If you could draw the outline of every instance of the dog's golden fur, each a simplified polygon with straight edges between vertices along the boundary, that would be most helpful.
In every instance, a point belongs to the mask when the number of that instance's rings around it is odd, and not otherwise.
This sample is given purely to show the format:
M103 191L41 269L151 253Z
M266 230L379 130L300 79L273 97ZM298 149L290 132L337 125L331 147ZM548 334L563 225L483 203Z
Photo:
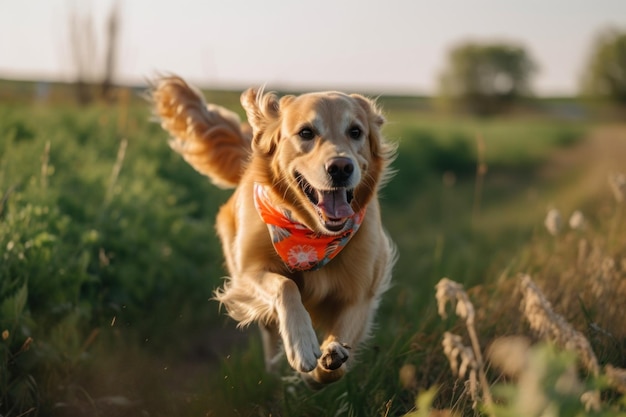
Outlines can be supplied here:
M163 127L173 136L170 146L197 170L221 187L236 187L232 196L220 209L216 224L230 276L216 295L231 317L244 326L257 321L262 331L267 369L274 369L279 358L281 340L289 364L315 386L338 380L347 369L358 345L367 337L381 296L388 286L395 257L394 245L383 229L377 193L388 174L395 148L381 137L380 129L384 120L374 103L362 96L331 92L279 97L251 89L242 94L241 101L250 124L242 123L236 114L218 106L205 104L200 94L180 78L172 76L157 80L152 93L156 114L160 117ZM266 225L255 208L253 197L255 183L265 186L273 204L291 213L296 220L314 232L329 235L339 233L348 214L367 207L363 223L343 250L328 264L317 270L292 272L276 253ZM330 174L337 169L336 163L344 175L338 179ZM322 336L321 347L316 332Z

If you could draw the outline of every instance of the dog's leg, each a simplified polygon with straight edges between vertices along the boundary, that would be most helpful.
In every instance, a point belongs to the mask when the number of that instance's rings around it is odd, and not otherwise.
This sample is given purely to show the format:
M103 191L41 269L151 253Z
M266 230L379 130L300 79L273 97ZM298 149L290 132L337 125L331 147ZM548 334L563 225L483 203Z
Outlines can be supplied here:
M259 323L263 345L265 363L267 372L272 373L278 373L279 361L282 357L280 347L280 336L277 324L273 322L267 323Z
M301 295L297 286L293 281L278 274L266 272L263 281L273 281L273 285L261 285L262 289L274 289L273 293L267 294L273 302L278 318L279 333L282 337L286 355L291 367L300 372L309 372L317 366L317 359L321 354L317 337L313 328L310 316L303 305L301 299Z
M318 339L312 325L311 317L303 305L300 292L296 284L291 280L279 274L265 271L253 273L243 274L227 283L222 290L216 291L216 299L226 307L230 316L241 324L245 325L254 321L269 322L273 321L277 323L278 332L282 338L287 359L292 368L300 372L309 372L317 366L317 360L321 355Z
M282 338L286 356L292 368L300 372L310 372L317 366L317 359L321 354L319 343L311 321L311 317L304 307L298 286L291 280L279 274L265 271L246 277L242 276L235 280L221 292L216 293L216 298L225 305L229 313L233 318L241 323L245 323L259 320L268 322L273 320L277 324L278 332ZM242 282L248 282L245 286L236 284ZM267 338L270 342L272 337Z
M349 364L349 360L353 356L358 345L367 335L371 326L371 321L375 307L373 300L367 300L346 308L340 312L321 346L321 354L316 368L305 376L305 380L312 388L320 388L324 385L340 379L345 373Z

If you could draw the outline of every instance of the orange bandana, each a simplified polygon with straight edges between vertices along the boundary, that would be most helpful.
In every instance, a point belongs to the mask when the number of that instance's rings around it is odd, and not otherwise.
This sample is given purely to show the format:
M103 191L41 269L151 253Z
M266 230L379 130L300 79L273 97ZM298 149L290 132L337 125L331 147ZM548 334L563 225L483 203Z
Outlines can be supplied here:
M363 220L365 213L365 208L349 218L346 229L339 235L326 235L312 231L302 224L293 219L289 210L283 210L273 206L268 196L266 188L260 184L254 183L254 200L256 208L263 220L267 225L275 250L290 271L307 271L316 270L324 266L339 253L358 229Z

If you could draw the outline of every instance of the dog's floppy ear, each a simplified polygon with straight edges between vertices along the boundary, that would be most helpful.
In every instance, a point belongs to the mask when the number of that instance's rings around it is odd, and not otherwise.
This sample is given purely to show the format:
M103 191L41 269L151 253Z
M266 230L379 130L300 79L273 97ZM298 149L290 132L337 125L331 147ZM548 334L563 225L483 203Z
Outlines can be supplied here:
M254 151L259 151L266 154L272 154L275 149L277 141L276 135L278 134L276 127L276 123L279 119L280 113L280 107L278 98L276 94L271 92L264 93L262 89L258 90L250 88L241 95L241 103L245 110L247 115L248 121L252 128L253 135L252 142L252 147Z
M375 102L359 94L351 94L351 96L366 112L370 125L371 125L379 130L386 121Z

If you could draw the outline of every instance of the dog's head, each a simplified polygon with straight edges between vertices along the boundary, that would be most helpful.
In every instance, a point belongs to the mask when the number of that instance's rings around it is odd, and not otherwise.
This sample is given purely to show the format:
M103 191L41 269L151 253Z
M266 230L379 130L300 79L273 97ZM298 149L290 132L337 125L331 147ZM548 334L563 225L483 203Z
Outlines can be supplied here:
M347 221L355 212L364 208L375 195L393 154L393 148L382 139L380 132L384 119L373 102L361 95L349 95L337 92L315 93L278 98L274 93L263 94L251 89L243 94L241 100L253 130L252 148L257 160L264 161L265 177L276 195L280 196L298 218L311 229L328 234L341 233L346 226Z

